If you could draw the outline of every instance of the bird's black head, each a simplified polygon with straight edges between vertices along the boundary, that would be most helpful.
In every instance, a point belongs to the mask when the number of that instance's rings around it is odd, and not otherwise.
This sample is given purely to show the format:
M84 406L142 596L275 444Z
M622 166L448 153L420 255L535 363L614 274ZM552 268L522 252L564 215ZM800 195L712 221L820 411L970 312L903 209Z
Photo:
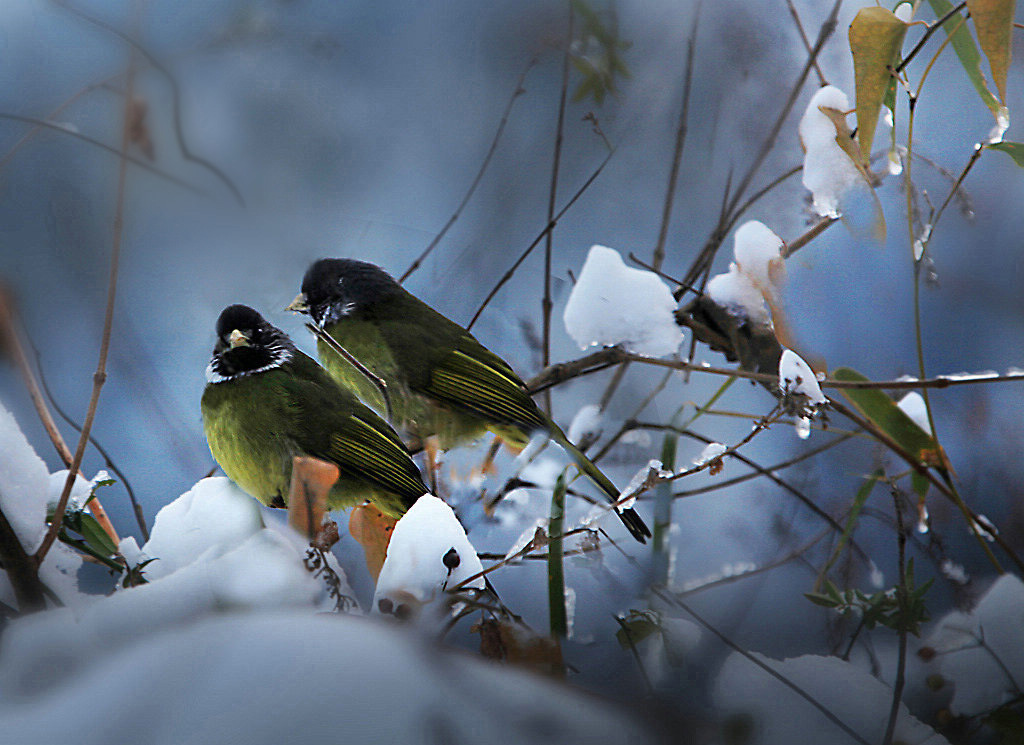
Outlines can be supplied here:
M295 348L286 334L266 321L256 310L244 305L231 305L223 310L216 324L217 339L207 371L207 382L216 383L276 368L290 360Z
M309 314L317 325L323 326L355 314L364 309L401 292L401 286L381 268L371 263L350 259L322 259L313 263L307 271L302 282L301 293L293 302L289 309Z

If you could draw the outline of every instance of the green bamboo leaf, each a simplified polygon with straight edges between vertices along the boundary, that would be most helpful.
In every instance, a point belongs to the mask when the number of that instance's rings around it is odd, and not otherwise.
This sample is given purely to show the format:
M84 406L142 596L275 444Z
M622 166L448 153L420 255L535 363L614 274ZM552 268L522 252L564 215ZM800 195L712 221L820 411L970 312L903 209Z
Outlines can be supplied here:
M860 412L907 451L925 462L932 462L938 454L937 442L899 408L894 400L880 389L869 389L845 388L840 391ZM832 372L832 376L836 381L853 382L865 382L869 379L851 368L841 367Z
M886 8L873 6L860 9L850 26L848 36L854 63L858 136L861 153L864 158L869 158L881 106L890 88L892 71L896 64L906 31L907 25Z
M552 637L565 637L568 633L568 621L565 600L565 587L563 561L563 536L565 498L567 491L566 472L564 469L557 479L553 490L549 528L548 565L549 625Z
M997 150L1005 153L1011 157L1018 166L1024 167L1024 143L1002 141L1004 142L994 143L986 145L987 148Z
M98 552L106 556L111 556L117 553L117 547L114 545L109 536L103 529L92 515L82 512L80 515L80 524L78 532L82 535L88 545Z
M981 48L988 59L993 78L1001 100L1006 103L1006 80L1011 58L1013 21L1016 0L967 0L967 6L975 26Z
M943 29L951 39L951 43L960 60L965 71L982 100L997 120L1001 117L1002 106L989 87L981 68L981 57L975 42L962 15L958 14L943 23ZM948 14L954 7L950 0L928 0L937 17L941 18Z

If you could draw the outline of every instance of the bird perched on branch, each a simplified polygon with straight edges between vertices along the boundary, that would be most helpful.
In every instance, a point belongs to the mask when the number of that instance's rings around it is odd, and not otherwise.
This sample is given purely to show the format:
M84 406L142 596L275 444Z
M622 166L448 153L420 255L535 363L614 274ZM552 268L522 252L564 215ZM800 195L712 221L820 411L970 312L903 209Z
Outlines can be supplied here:
M392 411L392 423L421 442L436 435L443 449L478 438L489 430L516 446L524 446L535 432L543 431L560 444L581 471L615 503L620 491L566 436L554 421L537 407L521 379L504 360L484 347L466 330L413 296L377 265L350 259L320 259L309 268L290 310L310 315L314 323L386 384ZM387 405L378 387L319 337L317 354L331 376L381 413ZM632 535L642 543L651 532L632 508L615 510Z
M266 321L258 312L244 305L231 305L222 312L216 325L217 341L206 373L207 383L201 403L205 434L212 454L228 476L244 490L266 504L284 508L289 493L293 457L308 456L335 465L341 474L328 495L329 509L348 507L368 499L385 514L397 519L428 489L400 438L388 424L347 390L336 384L318 363L297 349L286 334Z

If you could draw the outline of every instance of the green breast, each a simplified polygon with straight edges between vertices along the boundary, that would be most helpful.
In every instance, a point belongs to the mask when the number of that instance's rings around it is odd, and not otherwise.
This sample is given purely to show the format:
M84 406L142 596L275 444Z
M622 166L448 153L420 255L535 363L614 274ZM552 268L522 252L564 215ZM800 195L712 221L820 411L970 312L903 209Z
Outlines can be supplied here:
M251 495L270 505L276 496L286 500L290 484L291 458L297 454L293 439L287 431L293 415L288 408L288 400L278 381L284 373L277 369L257 375L246 376L230 381L207 385L201 401L204 429L211 453L229 478Z

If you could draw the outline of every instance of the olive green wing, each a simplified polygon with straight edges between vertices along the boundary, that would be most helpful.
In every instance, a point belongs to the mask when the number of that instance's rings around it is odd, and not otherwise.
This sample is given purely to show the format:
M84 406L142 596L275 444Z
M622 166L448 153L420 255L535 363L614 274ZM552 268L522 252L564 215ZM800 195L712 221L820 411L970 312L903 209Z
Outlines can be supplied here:
M339 386L311 359L302 355L305 359L292 360L295 373L288 385L294 410L302 426L296 428L300 433L297 444L302 451L312 456L334 463L345 476L366 481L375 487L399 495L408 506L428 491L419 471L399 437L389 425L350 393Z
M435 363L425 384L420 386L418 392L438 400L454 408L471 413L495 424L511 425L527 433L550 428L550 423L537 407L520 379L502 359L465 334L454 349Z

